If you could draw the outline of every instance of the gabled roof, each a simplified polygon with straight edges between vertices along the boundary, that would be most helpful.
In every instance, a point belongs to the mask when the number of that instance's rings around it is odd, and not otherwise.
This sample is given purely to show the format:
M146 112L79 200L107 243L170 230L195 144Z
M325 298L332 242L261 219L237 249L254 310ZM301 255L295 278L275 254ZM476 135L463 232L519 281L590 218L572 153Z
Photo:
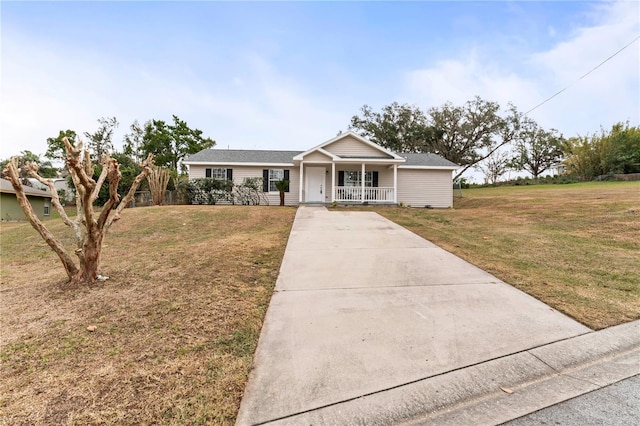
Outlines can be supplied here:
M36 196L48 198L51 198L51 193L48 189L42 190L23 185L23 188L26 195L31 196ZM0 179L0 192L5 193L15 194L16 193L10 181L6 179Z
M206 149L189 156L182 162L186 164L200 163L215 164L240 163L271 164L293 164L293 158L302 151L282 151L260 150L212 149Z
M351 131L347 131L307 151L252 150L226 149L206 149L185 158L184 164L217 165L274 165L293 166L295 161L300 161L307 155L313 152L321 153L330 159L338 162L352 159L361 160L389 160L389 162L398 163L400 168L426 168L457 169L457 165L436 154L426 153L406 153L398 154L386 149ZM380 156L360 156L336 155L326 151L324 147L348 136L352 137L374 148L380 152Z
M403 153L399 155L406 159L406 163L400 166L404 168L415 167L437 167L457 169L460 166L436 154L430 153Z
M378 150L381 154L381 159L385 155L392 159L400 160L403 159L393 152L374 143L352 131L348 131L339 135L325 142L295 156L293 160L303 160L303 157L315 151L319 151L334 158L342 158L339 156L333 156L325 150L323 148L346 137L352 137L357 140Z

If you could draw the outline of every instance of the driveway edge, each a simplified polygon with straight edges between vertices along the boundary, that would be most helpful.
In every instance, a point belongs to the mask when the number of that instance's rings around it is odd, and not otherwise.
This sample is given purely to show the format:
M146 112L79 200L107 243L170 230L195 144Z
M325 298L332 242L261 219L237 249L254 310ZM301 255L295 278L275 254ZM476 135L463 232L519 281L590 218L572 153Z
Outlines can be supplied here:
M462 424L493 425L502 423L631 377L640 374L640 320L545 345L525 351L449 372L390 389L265 423L281 425L311 424L318 425L359 424L375 425L390 424L417 424L458 425Z

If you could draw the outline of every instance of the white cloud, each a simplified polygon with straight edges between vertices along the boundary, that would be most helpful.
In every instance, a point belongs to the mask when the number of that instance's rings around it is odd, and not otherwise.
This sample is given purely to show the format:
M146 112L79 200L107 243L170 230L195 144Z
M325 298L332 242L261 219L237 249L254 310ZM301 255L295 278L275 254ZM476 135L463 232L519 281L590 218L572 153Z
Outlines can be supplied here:
M600 68L580 81L575 80L640 34L639 4L635 2L617 2L596 5L593 16L598 20L594 24L575 29L569 38L559 42L552 48L543 52L532 52L524 64L514 64L494 58L485 58L475 51L468 53L460 53L448 60L436 63L433 67L411 71L406 76L406 97L423 106L437 106L448 100L458 104L478 95L485 99L497 101L502 105L510 100L524 113L551 95L569 85L567 90L531 113L532 117L545 127L558 129L568 136L594 132L602 125L606 128L619 121L631 120L632 125L638 125L640 120L640 66L638 41ZM516 72L524 67L526 71Z
M79 133L96 130L98 118L116 116L121 126L113 136L117 148L133 120L143 122L152 118L169 121L174 113L217 141L219 147L278 149L306 149L334 136L344 126L346 111L339 112L335 107L313 99L312 88L307 88L260 56L251 54L244 57L241 72L224 79L217 75L198 76L187 67L159 68L151 64L136 64L106 54L91 53L65 46L63 57L36 40L12 38L3 42L3 63L1 113L2 141L0 159L27 150L42 154L46 151L46 138L57 135L59 130L69 128Z

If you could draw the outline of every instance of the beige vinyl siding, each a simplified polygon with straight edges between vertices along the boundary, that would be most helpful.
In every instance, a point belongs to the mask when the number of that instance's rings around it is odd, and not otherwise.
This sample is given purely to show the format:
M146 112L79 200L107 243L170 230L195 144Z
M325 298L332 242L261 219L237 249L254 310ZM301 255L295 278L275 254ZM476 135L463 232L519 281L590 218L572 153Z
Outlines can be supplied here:
M335 155L352 156L379 156L386 155L385 153L350 136L347 136L322 148Z
M305 162L310 161L326 162L330 162L331 158L324 154L320 152L315 151L305 156L303 159Z
M290 187L289 192L285 193L285 205L297 205L299 192L299 168L292 166L248 166L218 165L214 166L208 165L190 165L189 172L190 179L205 178L205 169L215 167L225 168L233 170L233 181L235 185L241 185L245 178L262 178L264 169L285 169L289 170ZM269 205L279 205L279 193L266 193L264 194L268 201Z
M424 207L428 205L439 208L447 208L452 206L453 195L452 178L452 172L448 170L403 169L399 167L398 172L398 193L397 202L414 207Z
M223 166L199 165L189 165L189 178L192 179L197 179L204 178L206 177L205 172L206 174L205 169L208 168L212 168L225 167L227 166Z

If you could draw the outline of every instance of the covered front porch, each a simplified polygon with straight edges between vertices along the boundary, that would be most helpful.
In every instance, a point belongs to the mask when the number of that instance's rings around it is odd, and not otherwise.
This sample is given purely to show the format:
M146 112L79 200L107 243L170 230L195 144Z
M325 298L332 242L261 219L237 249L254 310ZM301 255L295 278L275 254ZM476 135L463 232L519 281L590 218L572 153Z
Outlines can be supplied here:
M299 166L300 192L299 197L301 203L330 203L334 202L349 204L397 204L397 164L333 162L321 163L312 163L300 162Z
M352 132L347 132L294 157L294 164L299 167L299 203L376 203L397 204L398 184L398 165L406 162L404 158Z

